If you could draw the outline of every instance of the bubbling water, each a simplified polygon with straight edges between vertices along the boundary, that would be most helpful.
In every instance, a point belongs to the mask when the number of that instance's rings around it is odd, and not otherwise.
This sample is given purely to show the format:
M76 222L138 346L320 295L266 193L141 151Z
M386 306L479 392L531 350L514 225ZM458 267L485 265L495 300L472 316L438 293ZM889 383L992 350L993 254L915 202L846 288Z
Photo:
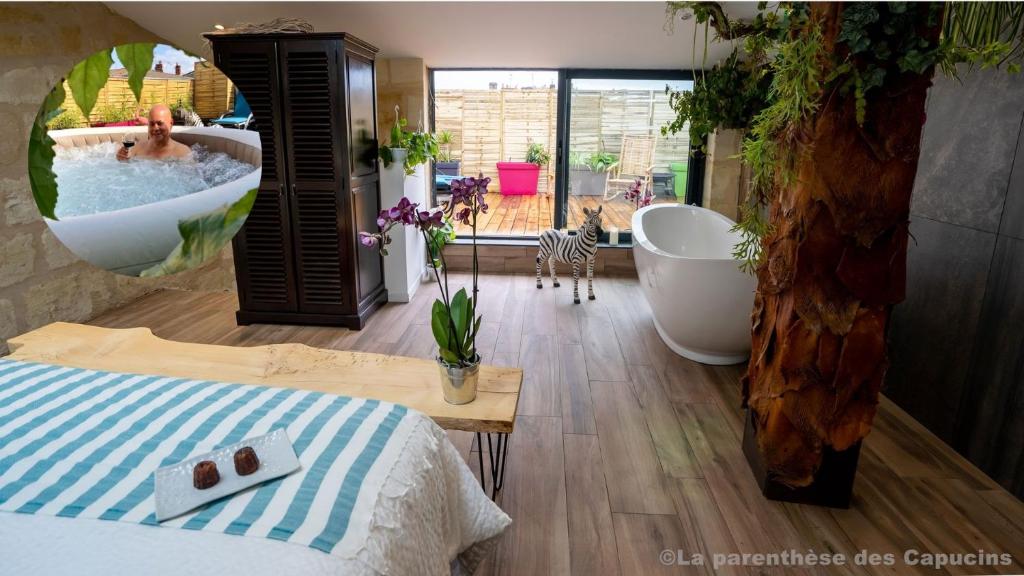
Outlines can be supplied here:
M123 209L171 199L208 189L235 180L252 172L256 167L220 152L211 152L199 143L191 146L192 154L189 158L161 160L137 158L122 163L115 158L121 144L110 142L90 146L76 147L55 147L56 155L53 164L58 186L58 200L55 212L58 218L86 215Z

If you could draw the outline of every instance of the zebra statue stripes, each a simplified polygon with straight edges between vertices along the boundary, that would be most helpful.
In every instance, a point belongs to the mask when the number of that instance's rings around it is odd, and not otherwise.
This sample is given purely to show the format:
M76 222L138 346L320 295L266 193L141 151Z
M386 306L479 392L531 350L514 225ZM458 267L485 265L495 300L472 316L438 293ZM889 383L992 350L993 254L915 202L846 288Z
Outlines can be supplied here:
M537 288L542 289L542 262L547 259L554 288L559 286L555 265L556 261L571 264L573 271L573 291L574 303L580 303L578 286L580 267L585 261L587 268L588 300L596 300L593 289L593 270L598 238L602 232L601 205L595 210L583 209L586 219L575 235L566 234L554 229L550 229L542 233L539 240L539 250L536 260Z

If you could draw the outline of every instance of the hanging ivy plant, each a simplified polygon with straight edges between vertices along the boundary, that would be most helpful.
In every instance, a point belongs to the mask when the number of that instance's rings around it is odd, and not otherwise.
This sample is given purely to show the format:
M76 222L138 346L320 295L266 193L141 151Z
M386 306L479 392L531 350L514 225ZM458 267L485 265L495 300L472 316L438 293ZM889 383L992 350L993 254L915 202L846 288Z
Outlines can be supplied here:
M747 130L754 115L764 107L767 99L770 82L769 76L752 68L749 64L740 61L738 51L734 52L723 62L697 78L691 91L666 91L669 95L669 103L676 116L670 123L662 127L662 135L676 134L687 128L692 148L706 153L707 136L717 128Z
M406 149L406 156L404 162L404 170L407 175L414 174L416 166L426 163L438 157L440 153L440 148L437 140L432 133L420 131L406 131L407 120L399 116L399 107L395 106L395 123L392 127L390 134L389 143L380 147L379 154L384 167L389 167L394 161L393 149Z

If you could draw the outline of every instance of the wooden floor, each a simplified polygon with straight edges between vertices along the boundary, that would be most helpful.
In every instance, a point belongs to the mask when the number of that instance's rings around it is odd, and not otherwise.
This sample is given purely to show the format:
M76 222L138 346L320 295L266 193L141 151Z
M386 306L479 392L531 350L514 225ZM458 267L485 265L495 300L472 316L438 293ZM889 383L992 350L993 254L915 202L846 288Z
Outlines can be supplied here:
M658 558L663 550L682 550L685 558L700 552L710 562L712 554L801 552L844 553L851 564L859 550L895 555L895 565L790 569L724 567L725 574L980 574L1024 572L1024 505L966 462L889 401L883 401L873 432L865 441L851 509L835 510L765 501L759 494L741 451L740 367L707 367L677 357L660 342L635 278L597 278L596 301L573 306L569 287L536 289L530 276L482 276L481 309L484 319L478 345L485 362L524 368L525 377L504 489L498 501L515 521L479 574L525 575L574 574L579 576L713 573L709 566L663 566ZM433 350L427 311L435 292L426 284L411 304L390 304L373 317L364 331L298 326L235 326L233 293L161 292L95 319L94 324L112 327L148 326L161 338L244 346L297 341L315 346L431 357ZM1011 565L930 568L904 565L903 553L909 549L953 554L978 551L1013 554ZM451 433L451 440L475 464L471 434Z
M520 236L537 236L544 231L553 227L555 199L553 195L543 195L525 196L515 195L505 196L498 193L488 193L486 201L489 207L487 214L481 214L478 221L478 234ZM584 219L583 208L597 209L598 205L603 205L603 227L608 230L627 230L631 228L630 221L635 207L620 195L612 200L606 201L600 196L580 196L570 195L567 228L574 229L580 226ZM470 230L467 225L458 224L456 228L458 235L469 234ZM657 196L656 203L675 202L675 197Z

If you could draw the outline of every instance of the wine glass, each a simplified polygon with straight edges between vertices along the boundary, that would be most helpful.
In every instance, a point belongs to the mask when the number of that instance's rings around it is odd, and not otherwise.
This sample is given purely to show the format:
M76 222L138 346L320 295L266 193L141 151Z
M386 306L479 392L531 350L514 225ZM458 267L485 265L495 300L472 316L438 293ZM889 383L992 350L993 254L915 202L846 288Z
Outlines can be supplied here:
M129 150L135 145L136 141L134 134L128 133L123 135L122 144L125 149Z

